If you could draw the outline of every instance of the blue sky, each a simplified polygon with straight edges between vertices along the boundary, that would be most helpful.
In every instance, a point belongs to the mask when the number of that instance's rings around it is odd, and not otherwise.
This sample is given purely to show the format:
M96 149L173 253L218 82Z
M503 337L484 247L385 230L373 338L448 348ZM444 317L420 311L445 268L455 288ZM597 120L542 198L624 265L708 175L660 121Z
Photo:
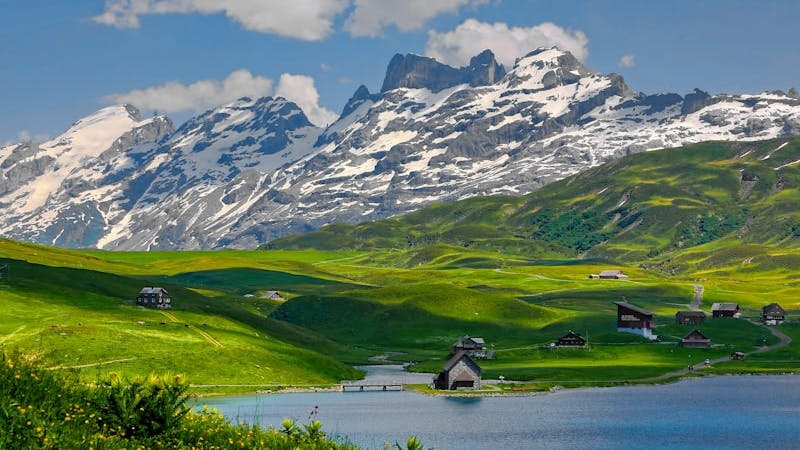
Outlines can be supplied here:
M349 96L362 82L373 91L379 89L387 63L394 53L431 53L437 42L448 42L444 57L454 64L464 58L457 56L476 45L506 47L505 53L521 51L528 42L572 44L585 53L584 63L598 72L620 72L634 91L687 93L695 87L714 92L752 92L800 87L800 61L796 33L800 2L792 1L581 1L565 2L525 0L410 0L403 2L384 0L229 0L232 7L222 11L213 0L0 1L0 143L18 140L20 134L56 136L75 120L115 100L141 99L145 110L157 106L178 121L234 94L251 90L256 94L290 93L320 121L328 121L331 113L338 113ZM509 43L503 26L512 27L527 40ZM487 33L470 37L463 24L469 21ZM170 82L178 82L167 89L131 93ZM620 65L622 56L629 54L627 68ZM186 87L203 79L207 84L193 88ZM235 71L238 75L223 83Z

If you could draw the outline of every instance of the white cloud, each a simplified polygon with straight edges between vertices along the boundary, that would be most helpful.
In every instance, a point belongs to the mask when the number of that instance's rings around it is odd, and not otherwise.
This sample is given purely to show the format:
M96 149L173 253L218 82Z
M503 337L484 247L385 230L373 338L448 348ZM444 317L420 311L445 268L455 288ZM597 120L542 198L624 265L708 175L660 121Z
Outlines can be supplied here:
M321 63L320 65L320 69L324 72L329 72L332 68L332 66L326 63Z
M273 81L268 78L251 74L248 70L241 69L233 72L222 81L214 80L202 80L187 85L174 81L140 90L135 90L121 94L113 94L103 97L107 103L129 103L141 108L156 110L163 112L198 111L223 104L245 96L259 97L271 94Z
M636 63L635 59L635 55L631 54L625 54L620 58L619 62L619 66L623 68L630 68L635 67Z
M512 67L516 58L522 56L539 47L556 47L570 52L581 61L588 56L588 38L582 31L565 29L553 23L547 22L529 27L510 27L505 23L487 23L472 19L467 19L452 31L442 32L430 31L426 47L426 54L448 64L459 66L467 65L471 57L486 49L491 49L502 64L508 68Z
M322 126L329 124L338 118L335 113L319 104L319 94L315 87L314 79L309 76L284 73L280 78L277 86L273 93L273 80L262 76L254 75L244 68L233 72L223 80L202 80L187 85L175 81L126 93L106 95L103 99L106 103L130 103L140 108L168 113L188 111L196 112L222 105L243 97L280 96L297 103L312 123Z
M14 141L8 141L0 143L0 147L1 147L27 142L41 143L50 140L49 135L42 133L33 134L26 130L22 130L17 133L17 139Z
M430 19L441 14L452 14L457 13L459 9L467 5L474 6L487 3L487 0L355 0L355 8L345 22L345 28L352 36L367 36L372 37L379 36L386 27L393 25L401 31L407 31L419 29Z
M140 16L159 14L188 14L192 13L209 14L223 13L232 20L240 24L246 29L259 32L312 41L324 39L333 32L333 21L349 4L349 0L158 0L106 0L104 12L92 18L95 22L119 28L138 28Z
M319 104L319 94L314 84L314 78L307 76L284 73L280 77L275 93L275 96L283 97L297 104L303 111L311 122L319 126L326 126L334 121L339 117L334 112L320 105Z

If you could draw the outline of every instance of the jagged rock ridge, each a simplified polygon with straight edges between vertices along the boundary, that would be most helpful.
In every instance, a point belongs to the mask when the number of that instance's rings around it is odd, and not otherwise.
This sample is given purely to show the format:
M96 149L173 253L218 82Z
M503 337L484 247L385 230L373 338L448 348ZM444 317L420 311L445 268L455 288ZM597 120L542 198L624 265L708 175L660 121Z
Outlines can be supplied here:
M646 95L632 91L619 75L594 73L569 53L553 48L536 50L523 57L507 72L487 50L474 58L468 66L457 69L417 55L396 55L391 61L380 93L372 93L361 85L344 107L340 118L324 131L311 125L298 106L281 98L243 99L202 114L173 131L168 118L137 119L128 107L113 107L119 115L131 117L113 130L121 140L101 139L83 151L84 142L72 142L72 152L54 151L74 130L42 146L26 143L0 149L0 223L0 234L49 244L124 249L249 247L286 234L308 231L335 221L355 222L396 215L435 202L493 193L518 194L626 154L713 139L754 140L800 133L800 99L795 92L771 92L755 95L712 95L698 90L687 95L669 94ZM52 172L59 175L40 188L41 177Z

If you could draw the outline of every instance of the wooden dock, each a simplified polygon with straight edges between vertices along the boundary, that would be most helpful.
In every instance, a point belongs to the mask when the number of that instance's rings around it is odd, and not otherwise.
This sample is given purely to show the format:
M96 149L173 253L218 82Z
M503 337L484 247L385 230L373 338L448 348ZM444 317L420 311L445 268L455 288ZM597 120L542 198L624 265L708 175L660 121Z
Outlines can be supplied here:
M341 382L340 386L341 392L350 392L381 391L379 392L388 391L403 391L405 386L401 383L372 383L350 382Z

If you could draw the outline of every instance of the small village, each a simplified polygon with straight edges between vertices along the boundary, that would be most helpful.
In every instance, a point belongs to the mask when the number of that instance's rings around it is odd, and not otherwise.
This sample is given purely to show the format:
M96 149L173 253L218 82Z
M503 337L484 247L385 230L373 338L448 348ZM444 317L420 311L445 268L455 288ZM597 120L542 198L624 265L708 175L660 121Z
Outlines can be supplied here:
M438 390L452 391L459 390L481 390L482 370L477 361L494 359L494 352L483 337L465 335L454 343L446 361L441 370L433 379L430 388ZM612 302L617 307L616 322L616 332L634 334L655 342L661 342L660 337L654 332L655 324L654 313L624 300ZM675 345L686 348L707 349L715 344L700 330L708 318L707 314L692 303L692 309L675 312L675 323L679 325L692 325L691 329ZM136 304L142 307L158 309L172 309L173 301L168 291L163 287L148 286L141 289L136 299ZM588 338L570 329L568 332L549 344L548 348L553 351L559 348L587 348L589 344ZM763 306L759 321L764 325L772 326L784 323L787 318L786 312L777 302ZM711 319L737 319L741 317L738 303L720 302L711 305ZM630 277L617 268L588 275L588 279L628 281ZM259 298L280 301L285 301L285 296L275 290L268 290L261 294ZM348 386L364 392L365 384L342 384L341 391L348 391ZM732 360L743 360L746 355L742 352L737 351L728 356ZM403 389L400 383L380 386L384 390ZM245 294L245 298L254 298L255 294ZM691 371L695 369L691 364L687 369ZM705 365L710 363L706 358Z

